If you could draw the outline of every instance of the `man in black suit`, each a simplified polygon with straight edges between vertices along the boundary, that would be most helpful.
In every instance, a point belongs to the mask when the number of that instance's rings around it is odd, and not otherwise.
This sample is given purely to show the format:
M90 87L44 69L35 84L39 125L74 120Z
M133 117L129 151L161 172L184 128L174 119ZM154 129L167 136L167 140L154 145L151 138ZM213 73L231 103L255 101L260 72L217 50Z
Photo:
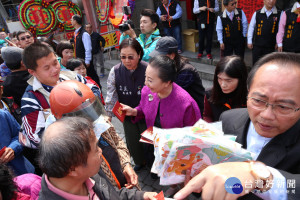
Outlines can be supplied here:
M254 68L250 73L248 79L248 92L247 109L239 109L226 111L221 116L224 134L237 134L236 141L242 144L243 147L255 154L253 161L247 162L231 162L219 164L208 167L190 181L180 192L175 195L175 199L181 199L192 192L202 192L203 199L235 199L240 196L244 199L300 199L300 193L300 98L300 55L289 53L272 53L259 60ZM235 177L239 179L243 188L241 194L231 194L226 191L226 186L225 182L230 177ZM249 186L250 182L255 184ZM261 185L256 184L261 181Z

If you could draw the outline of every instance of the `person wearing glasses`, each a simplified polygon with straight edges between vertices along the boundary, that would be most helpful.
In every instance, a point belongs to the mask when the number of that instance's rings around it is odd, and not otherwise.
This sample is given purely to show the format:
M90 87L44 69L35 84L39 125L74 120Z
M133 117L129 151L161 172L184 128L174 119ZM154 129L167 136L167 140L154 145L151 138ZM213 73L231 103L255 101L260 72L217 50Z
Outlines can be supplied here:
M132 107L136 107L139 103L141 98L141 91L144 85L145 79L145 72L148 64L142 60L144 54L143 49L139 42L136 39L128 38L123 40L120 46L120 56L121 62L113 67L110 72L108 77L107 84L107 96L105 101L107 114L111 119L114 115L112 111L115 104L118 100L121 103L128 105ZM135 163L134 169L138 171L142 168L145 163L145 160L143 150L143 145L139 141L141 133L146 129L146 125L144 120L137 123L133 124L130 117L126 117L123 124L127 146L132 157Z
M207 91L204 100L204 108L203 119L208 122L214 122L219 120L220 116L224 111L229 110L235 108L239 108L246 107L246 103L247 89L246 85L247 75L247 69L245 64L243 60L238 56L228 56L221 59L218 63L216 67L214 76L213 85L212 89Z
M236 141L240 143L242 147L254 153L253 161L247 162L230 162L209 166L198 175L189 181L183 190L175 195L174 199L182 199L193 191L202 192L202 199L226 199L234 199L244 195L241 199L270 199L275 200L300 199L300 159L299 155L300 149L300 92L299 88L300 82L300 55L292 53L282 53L276 52L267 55L259 60L248 76L247 85L248 89L247 108L230 110L225 112L220 116L223 124L223 130L225 134L233 134L237 136ZM224 183L230 177L235 177L239 179L243 188L240 194L230 194L225 190Z
M33 43L34 43L34 39L32 33L30 31L26 30L20 30L22 31L18 31L16 36L19 42L19 47L23 49Z
M224 56L228 56L234 54L244 58L244 55L248 22L245 14L243 10L239 8L236 8L237 4L237 0L223 0L223 4L225 8L224 12L217 18L217 22L216 29L221 51Z
M27 30L22 30L18 32L16 36L19 42L19 47L23 49L33 43L34 43L34 40L31 32ZM10 74L11 74L11 70L7 67L5 62L3 62L0 66L0 78L4 78Z

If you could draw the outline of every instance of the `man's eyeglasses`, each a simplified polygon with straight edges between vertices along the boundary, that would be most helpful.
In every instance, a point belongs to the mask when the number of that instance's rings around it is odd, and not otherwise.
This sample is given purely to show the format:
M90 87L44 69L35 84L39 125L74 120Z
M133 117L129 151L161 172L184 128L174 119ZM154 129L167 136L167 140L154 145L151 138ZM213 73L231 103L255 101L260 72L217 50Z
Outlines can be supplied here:
M235 3L231 3L231 6L233 6L237 4L237 2L233 2Z
M247 97L247 98L251 104L251 106L255 109L259 110L263 110L267 109L268 106L271 106L274 113L274 114L283 115L287 115L291 114L300 110L300 106L299 108L295 108L295 107L282 104L271 104L266 101L257 98L251 97Z
M134 60L135 58L135 56L127 56L129 57L124 56L120 56L120 59L125 60L127 58L130 60Z
M21 39L19 40L25 41L23 40L29 39L33 36L28 35L24 37L19 38Z

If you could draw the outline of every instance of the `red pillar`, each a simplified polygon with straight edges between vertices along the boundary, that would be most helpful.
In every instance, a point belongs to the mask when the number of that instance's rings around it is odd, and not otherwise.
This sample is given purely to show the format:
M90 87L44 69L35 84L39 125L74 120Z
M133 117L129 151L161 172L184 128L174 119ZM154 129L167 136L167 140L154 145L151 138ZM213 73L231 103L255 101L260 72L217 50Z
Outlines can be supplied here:
M186 0L186 7L187 19L189 20L193 20L193 5L194 7L193 2L192 0Z
M97 20L98 20L96 14L95 4L94 0L82 0L83 5L84 9L84 13L86 16L87 22L89 22L93 27L93 31L94 31L98 32L99 28L99 24Z

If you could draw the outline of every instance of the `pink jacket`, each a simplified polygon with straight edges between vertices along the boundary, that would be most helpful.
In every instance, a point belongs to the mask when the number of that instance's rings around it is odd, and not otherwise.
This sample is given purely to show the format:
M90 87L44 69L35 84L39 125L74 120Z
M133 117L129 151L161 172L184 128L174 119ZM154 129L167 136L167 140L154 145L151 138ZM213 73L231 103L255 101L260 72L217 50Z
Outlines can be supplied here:
M34 174L28 173L29 174L25 174L15 177L14 180L18 188L18 190L20 193L24 193L29 195L30 197L31 195L31 199L34 200L38 199L39 195L39 191L41 190L41 177Z
M183 89L175 83L173 83L173 88L171 94L167 97L161 100L156 93L152 93L148 87L146 86L143 87L142 91L140 104L136 108L138 112L136 117L134 117L132 121L135 123L141 119L145 118L147 126L148 127L154 126L155 119L157 114L159 102L160 104L160 120L162 128L179 128L194 125L201 117L200 111L198 106L194 99ZM149 99L149 94L153 96L152 102L150 97Z

